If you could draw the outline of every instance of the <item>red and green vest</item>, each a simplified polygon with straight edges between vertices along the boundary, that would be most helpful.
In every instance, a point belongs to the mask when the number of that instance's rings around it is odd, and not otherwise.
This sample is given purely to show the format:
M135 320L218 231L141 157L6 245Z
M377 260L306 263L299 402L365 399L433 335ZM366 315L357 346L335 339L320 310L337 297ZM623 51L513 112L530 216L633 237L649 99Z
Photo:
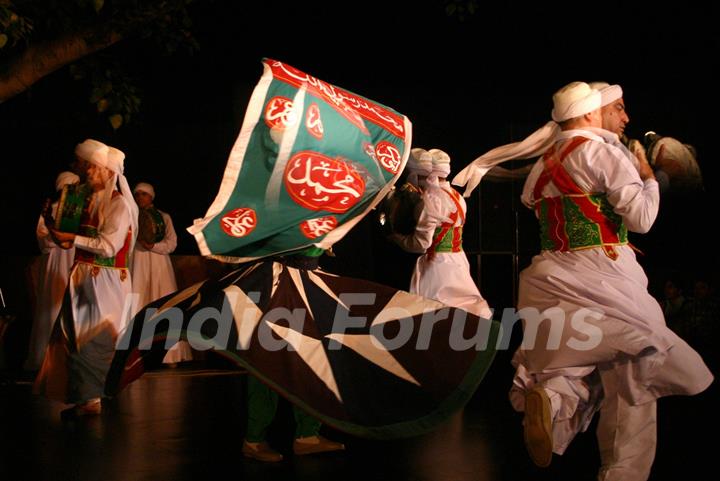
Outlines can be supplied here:
M127 269L129 262L129 248L131 240L131 229L129 229L122 247L113 257L105 257L91 253L82 249L76 249L75 254L75 262L85 263L100 267L105 267L123 269ZM99 219L97 211L92 216L87 204L83 211L78 234L87 237L97 237L98 233L97 229L99 224ZM113 198L121 194L117 191L113 191Z
M618 255L614 247L628 244L627 230L620 216L613 211L613 207L604 193L588 193L579 188L563 166L563 162L571 152L589 139L582 137L574 137L566 141L557 143L547 151L543 158L545 168L534 187L535 208L540 224L541 246L542 250L570 251L600 247L608 257L614 260ZM542 197L542 190L549 182L553 183L562 194L555 197Z
M443 189L443 191L451 197L456 206L456 211L449 216L450 221L442 224L436 228L431 246L427 249L426 253L451 252L462 252L462 234L465 217L459 198L459 193L454 190L448 191ZM455 226L458 217L462 218L459 226Z

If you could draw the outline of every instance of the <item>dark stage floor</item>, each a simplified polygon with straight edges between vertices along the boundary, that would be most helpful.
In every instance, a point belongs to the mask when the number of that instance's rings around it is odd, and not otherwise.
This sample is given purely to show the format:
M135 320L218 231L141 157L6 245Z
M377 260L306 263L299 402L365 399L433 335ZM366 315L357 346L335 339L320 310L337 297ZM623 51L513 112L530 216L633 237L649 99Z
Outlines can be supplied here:
M275 465L244 459L240 451L244 430L243 373L196 364L148 373L115 398L106 402L100 417L61 423L59 413L63 406L32 395L29 381L7 380L0 386L0 480L192 480L208 479L279 480L450 480L454 481L515 480L594 480L598 464L594 428L578 437L563 457L556 457L549 469L536 468L527 457L522 440L521 416L510 408L506 394L511 373L508 352L502 352L471 402L449 422L432 433L414 438L379 442L360 439L324 428L324 435L346 442L346 452L297 457L291 454L292 414L282 402L269 441L287 457ZM659 401L659 447L651 480L704 479L714 471L717 441L717 382L711 390L693 398L670 398Z

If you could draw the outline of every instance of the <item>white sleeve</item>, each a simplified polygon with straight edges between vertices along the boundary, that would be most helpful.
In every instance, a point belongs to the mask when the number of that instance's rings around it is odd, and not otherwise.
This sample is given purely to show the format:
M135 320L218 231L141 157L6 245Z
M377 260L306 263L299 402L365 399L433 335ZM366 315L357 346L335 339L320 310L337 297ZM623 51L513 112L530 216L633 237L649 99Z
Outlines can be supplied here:
M431 246L435 227L434 223L428 222L428 218L423 210L413 235L409 235L393 234L390 238L394 241L404 250L408 252L422 254Z
M525 182L521 196L522 203L527 207L533 209L535 200L534 197L534 189L538 179L544 170L544 164L542 156L533 166Z
M176 249L177 243L177 238L171 218L167 213L161 211L161 214L165 223L165 236L161 241L154 244L151 250L153 252L159 254L167 255L171 253Z
M436 195L426 195L423 196L423 209L419 217L417 225L413 234L409 235L394 234L390 238L399 245L404 250L408 252L421 254L426 252L432 243L435 230L439 225L439 220L437 216L431 214L431 212L438 212L441 207L440 205L441 201Z
M130 211L126 203L122 197L118 195L113 198L105 215L104 222L96 237L76 236L74 243L76 247L104 257L114 257L123 246L131 225Z
M608 145L608 161L602 170L602 175L606 190L608 200L613 206L616 213L622 217L625 224L630 231L640 233L645 233L649 231L657 216L659 208L659 186L656 180L650 179L643 182L632 162L620 149Z
M44 254L46 254L54 248L59 247L53 240L47 227L43 216L40 214L36 228L36 237L40 251Z

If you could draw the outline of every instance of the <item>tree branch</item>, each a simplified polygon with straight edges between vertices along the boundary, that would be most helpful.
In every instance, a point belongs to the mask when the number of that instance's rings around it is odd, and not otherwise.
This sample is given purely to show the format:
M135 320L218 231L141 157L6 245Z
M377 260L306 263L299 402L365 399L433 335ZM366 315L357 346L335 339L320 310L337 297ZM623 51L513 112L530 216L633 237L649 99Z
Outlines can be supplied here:
M40 79L58 69L83 57L108 47L124 38L118 33L109 29L108 25L79 32L47 42L31 45L17 57L9 62L0 76L0 102L3 102L23 92Z

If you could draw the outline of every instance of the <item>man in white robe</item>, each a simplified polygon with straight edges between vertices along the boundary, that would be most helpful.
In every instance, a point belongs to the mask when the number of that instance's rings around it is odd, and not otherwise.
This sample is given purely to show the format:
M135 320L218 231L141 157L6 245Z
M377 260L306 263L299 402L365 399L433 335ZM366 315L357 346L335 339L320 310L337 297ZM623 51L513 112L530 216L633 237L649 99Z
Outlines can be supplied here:
M454 307L461 308L478 316L488 319L492 319L492 312L472 278L467 257L462 249L462 234L467 208L466 203L462 196L450 186L446 179L450 171L450 158L448 154L438 149L427 151L415 147L407 164L410 171L409 181L416 179L417 184L422 190L423 209L420 214L416 228L412 235L393 234L390 238L406 251L422 254L417 260L411 280L409 291L429 299L433 299Z
M48 343L52 326L60 310L70 271L73 264L75 251L74 247L63 249L54 242L46 225L44 216L40 214L36 229L36 236L41 255L37 262L38 266L35 289L35 302L33 322L29 344L29 348L25 363L25 369L32 371L38 370L42 362ZM81 179L73 172L66 171L60 173L56 180L56 192L61 192L64 186L78 183ZM54 219L57 215L58 200L51 204L51 214Z
M519 314L523 319L523 342L512 360L517 370L509 398L517 411L524 411L525 442L531 457L538 466L549 466L553 453L562 454L578 431L586 429L596 411L600 410L597 432L601 461L598 480L647 480L654 459L656 440L656 398L673 394L696 394L707 388L714 379L698 354L666 327L660 306L647 292L647 278L627 240L627 231L647 233L656 218L659 204L659 187L647 162L633 163L625 152L599 135L602 125L600 92L579 81L562 88L554 96L553 121L524 141L495 149L479 158L455 180L475 186L487 167L505 159L546 152L530 172L523 190L522 202L535 210L541 224L542 251L520 275Z
M62 232L49 228L55 242L65 248L75 247L76 254L63 304L54 326L42 366L35 382L35 392L55 400L75 405L63 411L62 418L68 418L99 413L107 375L113 356L117 337L126 326L129 319L132 288L128 268L137 230L137 207L123 173L125 154L91 138L77 145L75 155L89 163L87 178L93 193L84 210L79 234Z
M133 257L132 272L133 291L138 295L137 306L137 312L148 304L177 290L176 279L170 255L175 249L177 245L177 238L170 215L154 207L155 191L154 187L149 183L139 182L133 190L134 197L139 209L147 209L149 218L156 216L162 216L154 222L156 230L161 233L157 235L157 240L150 241L140 238L136 243ZM168 352L162 361L174 367L178 362L192 360L192 352L189 344L185 341L178 341Z
M551 149L533 168L523 189L522 202L535 209L543 224L543 210L551 199L561 199L562 220L544 223L552 243L543 243L544 249L521 275L518 308L538 309L539 316L526 315L524 342L530 341L528 326L537 327L536 339L521 346L514 359L517 372L511 397L516 408L525 411L526 440L531 456L539 464L549 463L549 450L561 454L578 431L586 428L595 410L601 408L597 432L601 457L600 480L647 480L654 457L656 438L656 398L671 394L696 394L709 386L713 377L697 353L666 327L660 307L647 291L647 279L622 231L623 224L629 231L647 233L656 217L659 204L659 190L650 166L641 160L637 169L619 147L609 144L592 129L602 127L601 94L583 83L573 83L560 90L554 97L553 117L562 130ZM574 207L583 210L582 197L605 211L604 220L578 218ZM537 323L551 313L562 313L563 325L558 330L554 321ZM601 232L598 238L588 240L583 233L574 231ZM553 238L554 233L564 222L564 232ZM556 209L544 219L561 214Z

